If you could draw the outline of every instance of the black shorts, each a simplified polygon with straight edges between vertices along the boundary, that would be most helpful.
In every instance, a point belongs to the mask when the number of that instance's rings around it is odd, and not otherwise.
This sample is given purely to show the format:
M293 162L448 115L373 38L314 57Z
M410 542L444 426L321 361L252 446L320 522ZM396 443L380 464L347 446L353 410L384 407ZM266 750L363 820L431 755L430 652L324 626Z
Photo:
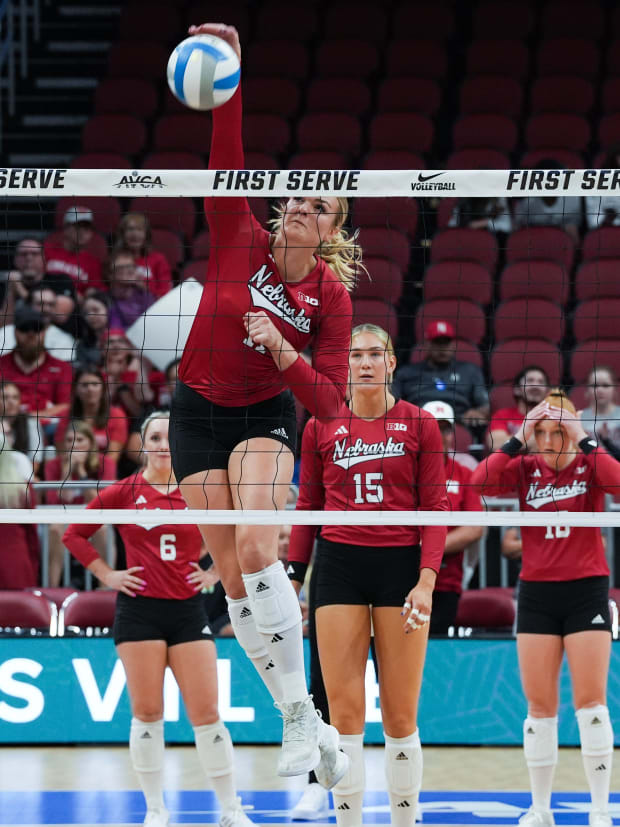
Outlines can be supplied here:
M297 421L294 399L291 391L285 391L275 397L250 405L237 407L216 405L198 392L179 381L172 401L169 436L173 467L176 479L181 481L191 474L212 469L228 469L230 455L238 444L249 438L266 437L284 444L295 454L297 433Z
M605 576L597 576L567 581L551 582L525 581L521 580L519 584L517 607L517 633L556 635L563 637L577 632L588 631L611 631L611 621L609 605L609 578Z
M409 592L419 580L420 546L392 547L372 547L335 543L321 537L318 541L315 565L318 569L315 596L315 607L338 604L384 606L402 606Z
M132 641L163 640L169 646L201 640L213 640L204 605L203 596L198 594L186 599L166 599L145 597L137 595L133 598L119 591L117 599L113 633L115 644Z
M432 610L430 624L430 635L447 635L450 627L456 625L456 619L460 594L452 591L444 591L434 590L433 597Z

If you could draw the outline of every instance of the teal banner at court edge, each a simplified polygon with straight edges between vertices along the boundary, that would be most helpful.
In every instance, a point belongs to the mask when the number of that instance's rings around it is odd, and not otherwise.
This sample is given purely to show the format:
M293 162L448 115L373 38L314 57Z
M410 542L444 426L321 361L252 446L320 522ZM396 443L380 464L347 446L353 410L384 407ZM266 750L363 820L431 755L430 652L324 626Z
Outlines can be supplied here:
M0 744L35 743L125 743L128 738L130 713L124 673L110 638L43 639L1 638L0 643ZM515 640L469 640L434 640L429 643L419 716L420 735L425 744L520 745L526 706L520 687ZM281 722L265 687L235 640L224 639L217 641L220 712L236 743L277 743L281 738ZM165 685L165 727L167 742L188 743L194 739L174 678L167 673ZM366 742L379 744L383 739L374 668L369 660L366 675ZM572 702L568 671L564 665L561 678L560 709L560 744L577 745L578 734ZM620 642L613 645L608 696L612 720L620 720ZM616 732L616 745L620 745L620 732Z

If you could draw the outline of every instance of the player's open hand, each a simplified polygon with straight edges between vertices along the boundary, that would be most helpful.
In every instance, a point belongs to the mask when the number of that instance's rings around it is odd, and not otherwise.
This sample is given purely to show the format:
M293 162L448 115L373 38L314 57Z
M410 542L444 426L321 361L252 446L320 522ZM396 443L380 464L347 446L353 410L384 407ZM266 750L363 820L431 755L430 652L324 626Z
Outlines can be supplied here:
M432 608L432 588L419 582L409 593L404 603L401 615L406 617L405 622L403 627L406 634L413 631L424 628L429 622Z
M135 597L137 592L143 591L147 585L145 580L142 579L137 575L144 570L144 566L135 566L124 570L111 570L106 575L103 581L105 585L112 589L122 592L131 597Z
M221 23L205 23L198 25L191 25L188 30L189 35L210 34L219 37L227 42L235 52L241 62L241 50L238 32L235 27Z
M214 567L212 567L207 570L203 570L197 562L191 560L190 564L194 570L184 579L193 587L196 592L204 591L212 591L213 587L219 582L220 578Z

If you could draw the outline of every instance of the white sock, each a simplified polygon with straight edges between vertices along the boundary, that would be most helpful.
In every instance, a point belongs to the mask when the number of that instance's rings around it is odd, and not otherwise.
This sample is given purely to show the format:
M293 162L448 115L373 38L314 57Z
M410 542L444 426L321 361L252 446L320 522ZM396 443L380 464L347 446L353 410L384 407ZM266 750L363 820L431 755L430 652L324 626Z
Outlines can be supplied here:
M349 756L350 762L349 769L343 778L333 787L332 792L338 827L359 827L362 823L363 799L365 784L365 768L363 752L363 733L355 734L340 735L340 748Z
M304 663L301 612L297 595L287 575L281 562L277 562L255 573L242 574L256 626L274 663L278 670L282 693L282 702L291 703L305 699L308 695Z
M212 724L194 727L195 742L200 762L203 769L214 789L222 811L232 808L236 803L237 799L234 781L233 766L233 747L230 735L222 720L218 721Z
M558 755L558 740L557 717L549 718L533 718L529 716L524 720L524 751L529 774L532 794L532 807L536 810L550 810L553 779Z
M613 732L607 706L598 705L594 707L578 709L576 713L580 735L582 758L586 776L591 791L592 809L607 812L609 807L609 794L613 754Z
M282 702L282 688L279 670L269 654L263 638L257 630L253 614L250 608L250 602L247 596L239 599L231 599L226 596L231 624L237 640L254 666L275 702Z
M423 761L421 745L418 730L410 735L402 738L394 738L384 734L385 742L385 767L391 814L391 824L395 827L414 827L415 823L419 796L422 780Z
M147 810L164 809L163 790L164 729L162 719L152 722L144 722L134 717L131 721L130 736L130 757L140 785L145 797Z

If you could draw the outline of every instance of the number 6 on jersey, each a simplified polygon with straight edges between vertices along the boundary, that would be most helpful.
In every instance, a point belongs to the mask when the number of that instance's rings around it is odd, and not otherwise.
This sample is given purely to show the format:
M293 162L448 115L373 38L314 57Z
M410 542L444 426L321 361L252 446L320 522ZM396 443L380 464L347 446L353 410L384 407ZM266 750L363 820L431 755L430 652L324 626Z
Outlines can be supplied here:
M176 544L176 535L172 534L162 534L160 538L160 556L162 560L167 561L175 560L177 555Z

